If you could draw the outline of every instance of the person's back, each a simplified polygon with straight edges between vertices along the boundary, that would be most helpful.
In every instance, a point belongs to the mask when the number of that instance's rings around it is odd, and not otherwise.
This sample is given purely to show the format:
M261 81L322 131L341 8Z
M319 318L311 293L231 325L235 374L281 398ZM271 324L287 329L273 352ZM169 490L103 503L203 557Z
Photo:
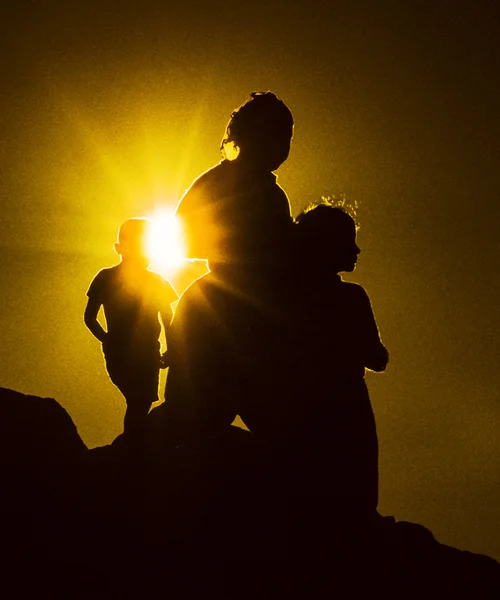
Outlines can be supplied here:
M277 183L274 173L288 156L293 130L293 117L285 104L270 92L262 93L253 93L251 99L233 113L227 127L221 146L224 158L222 162L199 177L180 200L176 213L182 224L189 257L209 260L211 270L218 264L246 266L276 260L281 253L280 246L290 233L292 222L290 207L286 194Z
M187 237L193 240L194 249L190 252L194 258L208 258L212 266L218 263L230 263L237 259L240 265L259 263L263 256L268 260L275 257L277 240L288 233L292 222L288 200L285 193L276 182L276 177L272 172L256 170L235 160L224 160L219 164L199 177L192 185L178 206L177 215L184 224Z

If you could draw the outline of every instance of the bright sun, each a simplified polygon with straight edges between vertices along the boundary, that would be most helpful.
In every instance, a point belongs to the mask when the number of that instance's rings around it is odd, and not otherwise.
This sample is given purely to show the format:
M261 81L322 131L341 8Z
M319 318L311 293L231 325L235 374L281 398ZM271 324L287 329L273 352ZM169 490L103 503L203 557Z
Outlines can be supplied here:
M151 269L163 273L170 273L180 267L185 258L185 252L180 225L172 211L159 211L148 217L152 223L149 232L147 242L148 253L151 259Z

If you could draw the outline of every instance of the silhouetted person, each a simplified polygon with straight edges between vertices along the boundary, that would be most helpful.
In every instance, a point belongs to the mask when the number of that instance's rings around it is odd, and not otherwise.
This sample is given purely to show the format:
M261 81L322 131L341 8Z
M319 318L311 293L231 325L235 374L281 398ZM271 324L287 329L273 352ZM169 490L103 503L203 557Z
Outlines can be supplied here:
M84 317L85 325L102 344L107 370L111 380L125 396L127 407L124 422L124 433L134 433L140 429L148 413L152 403L158 400L159 372L163 360L160 351L160 340L161 326L159 314L167 334L172 316L171 303L177 300L177 294L169 282L160 275L148 269L150 261L145 244L150 222L146 219L136 218L125 221L119 229L118 240L114 247L121 260L119 264L101 270L93 280L87 293L88 301ZM97 316L102 305L107 325L106 332L98 321Z
M253 92L249 100L232 113L221 146L223 161L197 178L179 202L176 213L181 222L187 244L187 257L207 259L212 270L223 264L228 266L252 264L263 261L276 260L276 240L287 235L292 222L289 201L283 189L277 184L274 172L288 157L293 131L293 117L288 107L271 92Z
M378 499L378 444L374 417L364 377L365 369L384 371L388 361L388 353L381 341L368 295L360 285L343 281L338 273L354 271L360 250L356 243L356 225L352 217L341 208L323 202L297 216L298 253L300 296L305 308L302 320L302 367L303 387L310 395L310 413L305 422L304 450L309 459L308 471L316 481L310 485L345 500L348 506L367 512L376 510Z
M288 156L293 132L293 118L288 107L271 92L251 94L251 98L232 114L221 147L225 160L198 178L180 201L177 210L185 234L188 258L207 258L211 272L191 285L180 300L170 333L171 362L166 389L166 404L172 431L180 435L179 422L183 422L187 431L212 434L230 425L237 413L241 395L250 390L248 383L253 373L253 350L256 331L251 325L261 322L256 318L265 312L274 284L274 274L288 254L288 247L293 225L288 198L276 182L274 172ZM261 335L259 343L266 343Z

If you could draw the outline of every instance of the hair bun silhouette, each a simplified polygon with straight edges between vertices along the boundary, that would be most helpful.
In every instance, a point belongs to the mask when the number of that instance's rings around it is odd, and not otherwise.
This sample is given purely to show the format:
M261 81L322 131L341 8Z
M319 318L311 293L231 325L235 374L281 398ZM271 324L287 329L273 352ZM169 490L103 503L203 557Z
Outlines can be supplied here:
M231 144L235 147L240 148L246 144L258 141L265 137L271 136L290 140L292 136L294 123L292 113L283 101L278 98L273 92L267 91L263 92L252 92L249 99L232 113L223 139L221 143L221 150L224 152L226 146Z

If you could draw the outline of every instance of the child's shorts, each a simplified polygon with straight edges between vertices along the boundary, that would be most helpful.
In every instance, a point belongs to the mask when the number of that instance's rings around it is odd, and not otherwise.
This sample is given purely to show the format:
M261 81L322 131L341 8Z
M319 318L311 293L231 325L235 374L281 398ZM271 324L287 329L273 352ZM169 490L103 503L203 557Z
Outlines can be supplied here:
M104 351L106 366L110 379L118 388L125 397L127 404L130 402L139 402L152 403L157 401L158 397L160 362L160 351L137 354L127 353L119 350Z

